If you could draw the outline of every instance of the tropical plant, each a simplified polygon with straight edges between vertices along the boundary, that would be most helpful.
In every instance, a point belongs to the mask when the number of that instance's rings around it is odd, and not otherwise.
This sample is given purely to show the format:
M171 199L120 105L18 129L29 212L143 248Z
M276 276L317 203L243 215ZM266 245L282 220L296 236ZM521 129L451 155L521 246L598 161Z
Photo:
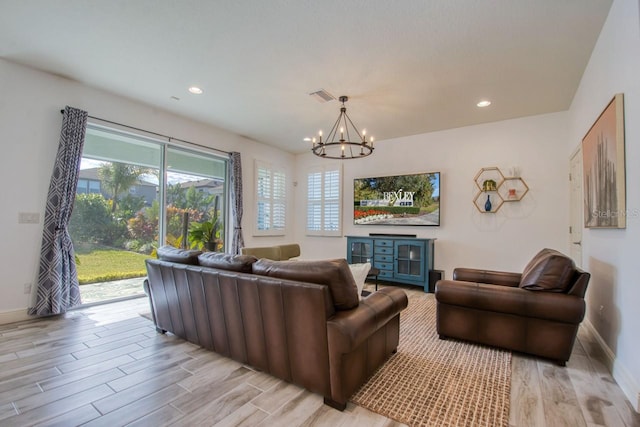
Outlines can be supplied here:
M218 221L206 221L199 223L193 223L189 230L189 241L192 248L197 248L201 249L203 248L214 251L219 248L219 240Z
M140 196L134 196L130 194L126 194L125 196L120 199L118 203L116 215L120 218L128 219L133 217L141 210L145 207L145 201L144 197Z
M219 209L219 196L215 196L213 215L211 221L207 221L192 223L189 232L189 242L192 248L196 248L200 249L204 248L213 251L220 249L221 243L219 221L219 217L218 213Z
M112 202L111 211L115 212L117 208L118 200L119 195L129 190L137 181L140 175L150 172L147 168L140 167L134 165L116 162L105 164L98 169L98 174L104 187L112 194Z

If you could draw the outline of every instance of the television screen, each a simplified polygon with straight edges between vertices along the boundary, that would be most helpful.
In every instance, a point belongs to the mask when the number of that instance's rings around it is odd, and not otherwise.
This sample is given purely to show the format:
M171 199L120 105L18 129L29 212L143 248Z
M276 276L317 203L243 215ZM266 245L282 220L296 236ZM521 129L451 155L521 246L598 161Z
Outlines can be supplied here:
M354 179L354 225L398 225L421 226L440 226L440 172Z

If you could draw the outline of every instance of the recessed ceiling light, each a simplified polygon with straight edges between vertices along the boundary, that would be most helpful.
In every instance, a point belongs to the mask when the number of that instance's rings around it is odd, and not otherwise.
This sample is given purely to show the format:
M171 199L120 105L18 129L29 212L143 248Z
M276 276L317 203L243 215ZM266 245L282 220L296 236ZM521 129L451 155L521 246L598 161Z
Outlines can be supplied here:
M198 95L203 93L203 90L200 88L196 86L192 86L188 88L188 91L193 94L198 94Z
M477 107L486 107L490 105L491 105L491 101L485 100L483 100L477 103Z
M311 138L309 137L305 137L303 140L303 141L308 142L312 141L311 140Z

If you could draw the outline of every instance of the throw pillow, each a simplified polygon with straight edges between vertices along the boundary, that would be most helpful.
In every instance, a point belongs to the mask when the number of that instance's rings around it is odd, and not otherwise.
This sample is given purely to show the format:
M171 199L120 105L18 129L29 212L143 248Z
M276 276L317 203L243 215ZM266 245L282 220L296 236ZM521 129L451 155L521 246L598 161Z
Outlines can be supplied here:
M336 310L348 310L359 306L359 298L356 284L345 259L307 261L303 260L293 261L275 261L262 258L252 264L253 273L255 274L279 278L324 285L328 286Z
M557 251L548 248L541 251L528 263L523 272L519 286L527 290L566 293L570 285L575 272L575 264L572 259Z
M364 286L366 278L371 267L371 263L363 263L359 264L349 264L350 269L357 287L358 295L361 296Z
M157 258L163 261L174 262L184 264L194 265L198 265L198 256L203 252L198 250L190 250L180 249L167 245L161 247L157 249Z
M257 261L256 257L248 255L235 255L217 252L204 252L198 256L198 261L201 266L239 272L252 273L252 264Z

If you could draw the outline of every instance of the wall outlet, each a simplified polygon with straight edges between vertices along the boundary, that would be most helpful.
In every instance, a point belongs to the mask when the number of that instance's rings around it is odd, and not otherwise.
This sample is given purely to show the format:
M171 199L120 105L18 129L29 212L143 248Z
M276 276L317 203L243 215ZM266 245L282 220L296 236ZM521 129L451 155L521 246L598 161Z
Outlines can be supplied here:
M18 219L18 223L23 224L38 224L40 220L40 214L36 212L20 212L19 215Z
M31 294L32 286L32 284L30 283L25 283L24 286L23 290L24 294Z

